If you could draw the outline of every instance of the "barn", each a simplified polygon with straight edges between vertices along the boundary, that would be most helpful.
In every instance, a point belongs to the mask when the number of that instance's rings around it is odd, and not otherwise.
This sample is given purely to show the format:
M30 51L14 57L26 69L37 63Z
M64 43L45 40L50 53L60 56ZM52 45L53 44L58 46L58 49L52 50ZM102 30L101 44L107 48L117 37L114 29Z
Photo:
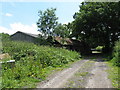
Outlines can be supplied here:
M18 31L12 35L11 34L11 38L10 36L11 40L20 41L24 41L28 42L37 43L37 39L39 38L39 35L35 34L27 33L19 31Z
M84 55L91 54L92 53L91 50L90 46L85 42L81 40L72 39L68 38L56 37L54 37L54 42L56 45L55 46L63 47L67 47L65 48L67 49L79 52ZM54 44L53 43L53 45L54 45Z
M49 38L42 40L40 40L40 35L33 34L21 32L19 31L15 33L16 34L11 35L11 40L22 41L31 42L36 44L45 45L45 43L49 43L48 42L52 44L53 46L58 47L65 47L67 49L73 50L74 52L74 50L81 53L82 54L90 54L91 52L91 50L89 46L86 42L78 40L67 38L57 37L59 36L53 37L49 40Z

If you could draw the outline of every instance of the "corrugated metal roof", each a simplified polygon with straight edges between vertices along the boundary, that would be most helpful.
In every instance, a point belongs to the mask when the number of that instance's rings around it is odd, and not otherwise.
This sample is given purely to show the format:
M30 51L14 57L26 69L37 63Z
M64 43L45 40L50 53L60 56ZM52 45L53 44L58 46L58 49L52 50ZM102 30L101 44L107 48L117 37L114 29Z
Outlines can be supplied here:
M32 36L37 38L38 37L40 36L37 34L26 33L22 32L22 33Z
M11 36L15 35L17 33L22 33L33 37L38 38L39 36L39 34L33 34L24 32L18 31L12 35Z

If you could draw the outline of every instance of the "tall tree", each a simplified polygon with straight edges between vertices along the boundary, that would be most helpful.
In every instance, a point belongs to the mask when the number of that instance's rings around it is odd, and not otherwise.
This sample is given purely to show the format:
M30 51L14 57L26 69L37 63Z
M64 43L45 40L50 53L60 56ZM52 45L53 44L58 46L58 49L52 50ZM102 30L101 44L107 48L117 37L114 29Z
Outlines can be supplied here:
M71 33L71 31L70 27L66 24L61 24L61 23L57 25L54 30L54 35L59 36L65 38L65 37L69 37Z
M87 42L93 46L101 45L105 46L106 49L110 49L109 48L114 46L114 42L119 39L120 33L120 2L96 2L98 3L92 2L83 2L80 8L79 12L75 13L74 18L75 20L73 22L73 36L74 36Z
M55 10L56 12L56 8L51 8L44 11L39 10L41 11L37 12L40 14L39 15L38 14L39 18L37 22L38 30L39 31L41 32L43 36L52 36L53 35L53 31L58 22L57 21L58 17L56 17Z

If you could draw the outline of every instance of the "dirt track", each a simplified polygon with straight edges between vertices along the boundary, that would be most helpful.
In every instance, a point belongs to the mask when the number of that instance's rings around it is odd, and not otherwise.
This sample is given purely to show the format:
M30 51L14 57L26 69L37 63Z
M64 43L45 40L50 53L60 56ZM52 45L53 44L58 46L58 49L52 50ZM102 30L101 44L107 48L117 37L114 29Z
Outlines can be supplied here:
M106 65L104 62L100 62L100 60L94 61L89 60L91 59L88 59L84 60L78 61L72 65L68 68L61 71L59 71L50 77L46 78L48 79L38 84L37 88L112 88L111 82L108 78L108 75L106 71L108 67Z
M108 75L106 71L108 67L106 65L104 62L95 62L94 69L91 71L92 75L93 76L89 77L88 82L86 86L86 88L112 88L111 82L108 78Z

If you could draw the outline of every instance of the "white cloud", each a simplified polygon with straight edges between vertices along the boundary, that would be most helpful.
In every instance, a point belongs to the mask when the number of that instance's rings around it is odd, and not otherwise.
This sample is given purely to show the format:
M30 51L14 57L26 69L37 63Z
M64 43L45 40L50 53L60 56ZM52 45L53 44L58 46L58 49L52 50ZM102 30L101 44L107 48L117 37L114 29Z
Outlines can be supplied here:
M6 13L5 16L9 16L9 17L14 15L10 14L12 13Z
M2 32L10 34L14 33L14 31L10 29L0 26L0 33L4 33Z
M2 33L2 32L10 34L10 35L16 33L14 32L20 31L28 33L36 34L40 34L41 33L37 31L37 25L35 24L29 25L25 25L19 22L17 23L10 24L10 29L0 26L0 33Z

